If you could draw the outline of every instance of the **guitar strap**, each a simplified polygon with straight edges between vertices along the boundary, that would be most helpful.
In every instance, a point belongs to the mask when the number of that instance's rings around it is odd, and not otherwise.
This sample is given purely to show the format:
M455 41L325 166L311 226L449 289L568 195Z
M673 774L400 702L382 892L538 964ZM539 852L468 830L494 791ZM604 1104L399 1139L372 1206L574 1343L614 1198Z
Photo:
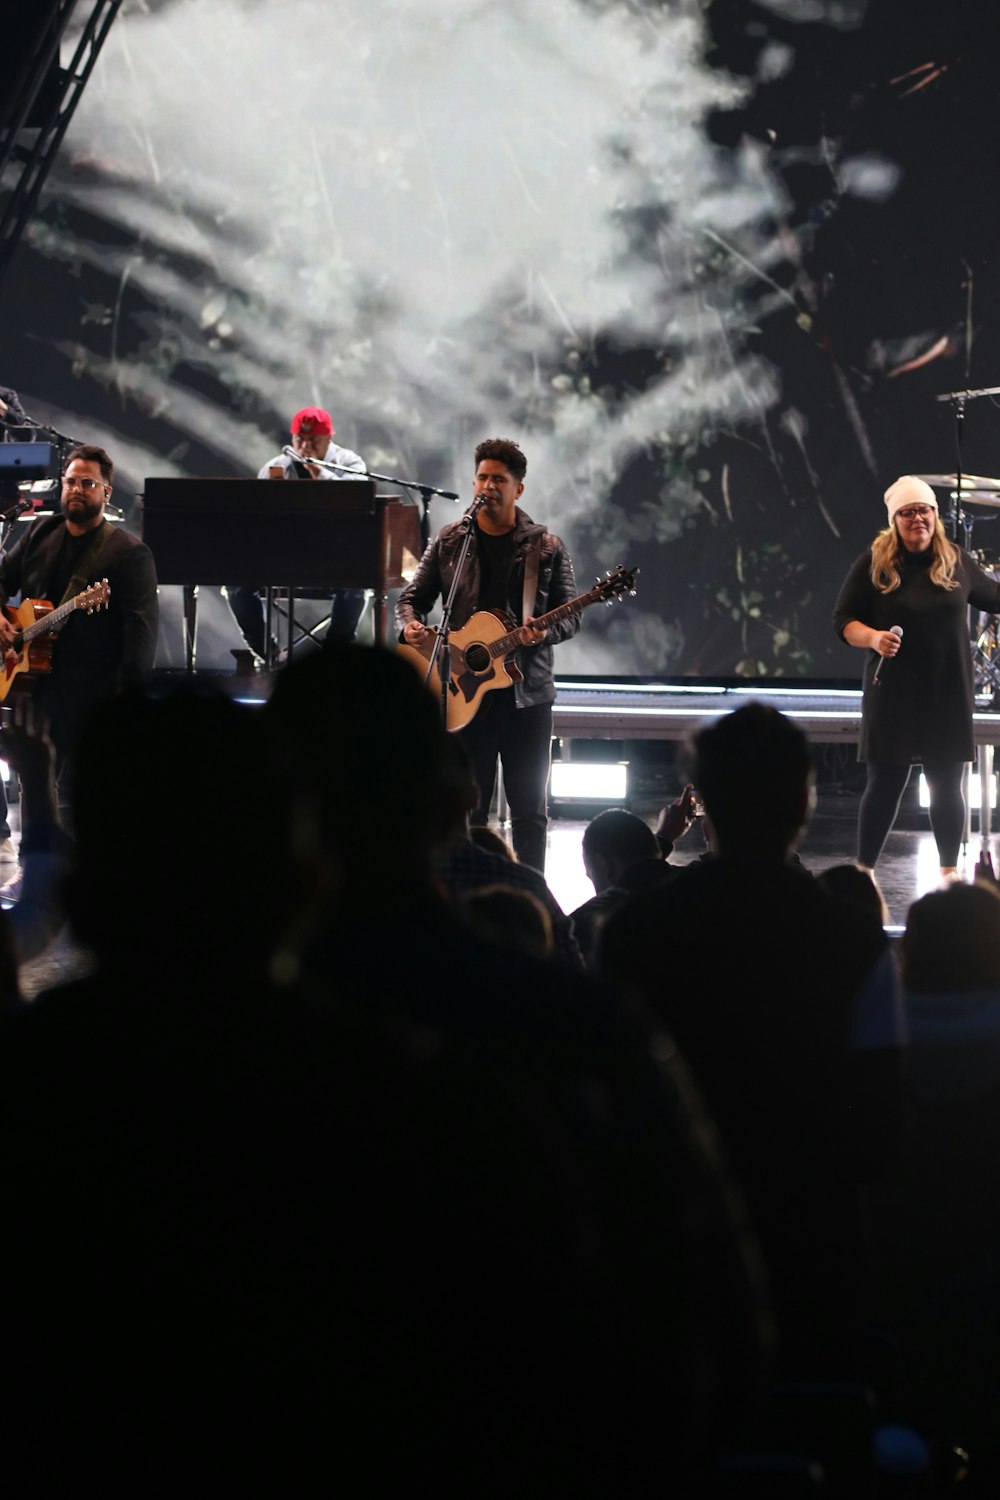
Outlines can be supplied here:
M536 601L540 556L543 534L541 533L530 542L525 554L525 565L521 620L522 623L533 615Z
M89 577L93 573L97 561L113 529L110 523L106 518L95 533L90 545L85 550L81 556L76 570L69 580L63 595L56 608L82 591L87 585Z

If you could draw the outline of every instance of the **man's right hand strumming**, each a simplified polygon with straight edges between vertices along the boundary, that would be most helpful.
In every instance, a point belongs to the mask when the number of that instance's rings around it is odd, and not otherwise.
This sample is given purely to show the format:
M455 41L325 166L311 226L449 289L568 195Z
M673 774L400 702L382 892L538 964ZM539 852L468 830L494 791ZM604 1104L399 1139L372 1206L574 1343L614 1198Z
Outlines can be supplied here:
M13 648L14 639L18 632L18 627L10 621L2 610L0 610L0 653L5 653Z
M403 638L406 643L412 645L419 645L426 637L430 633L427 627L419 621L413 620L406 623L403 629Z

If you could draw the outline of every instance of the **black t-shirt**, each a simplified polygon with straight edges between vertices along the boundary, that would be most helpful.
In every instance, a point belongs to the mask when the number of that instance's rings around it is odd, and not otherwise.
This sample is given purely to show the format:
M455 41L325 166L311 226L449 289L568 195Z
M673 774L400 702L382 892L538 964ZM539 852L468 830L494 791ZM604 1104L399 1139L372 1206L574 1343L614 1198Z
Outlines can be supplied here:
M79 536L74 536L66 529L62 538L60 548L48 578L49 592L48 597L55 607L60 603L71 579L78 570L81 561L87 552L95 543L95 531L89 531ZM94 568L99 570L100 557L95 560ZM88 578L87 583L94 581Z
M477 534L477 547L480 569L480 584L478 608L511 610L508 595L508 581L514 554L514 530L498 536L479 530Z

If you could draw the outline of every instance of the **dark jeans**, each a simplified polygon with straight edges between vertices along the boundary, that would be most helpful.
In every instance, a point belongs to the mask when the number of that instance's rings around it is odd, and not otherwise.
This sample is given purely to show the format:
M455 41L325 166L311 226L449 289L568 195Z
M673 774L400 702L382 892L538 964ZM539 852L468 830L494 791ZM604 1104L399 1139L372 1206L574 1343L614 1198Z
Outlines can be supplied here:
M858 844L858 863L873 869L893 824L912 769L911 765L869 762L867 766L867 784L859 809ZM964 761L923 764L930 795L930 820L942 867L956 866L965 829L966 811L962 788Z
M519 861L544 872L547 823L546 791L549 772L552 729L552 707L550 703L517 709L513 687L489 692L474 720L462 733L480 789L480 803L472 821L486 823L495 785L498 755L502 768L504 787L511 814L513 846Z
M255 587L246 585L226 585L226 592L231 611L248 645L262 659L266 656L265 611L260 593ZM353 641L366 602L364 590L343 589L334 591L331 597L331 621L326 639L346 642Z

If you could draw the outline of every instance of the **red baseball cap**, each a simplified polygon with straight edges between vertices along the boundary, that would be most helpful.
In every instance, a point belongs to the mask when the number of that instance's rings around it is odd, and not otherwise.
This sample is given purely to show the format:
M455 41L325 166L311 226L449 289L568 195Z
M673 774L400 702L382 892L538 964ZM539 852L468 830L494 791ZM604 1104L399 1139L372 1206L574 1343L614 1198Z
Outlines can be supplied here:
M297 434L303 430L308 434L333 435L334 431L330 414L325 410L311 405L296 412L291 421L290 430L292 434Z

